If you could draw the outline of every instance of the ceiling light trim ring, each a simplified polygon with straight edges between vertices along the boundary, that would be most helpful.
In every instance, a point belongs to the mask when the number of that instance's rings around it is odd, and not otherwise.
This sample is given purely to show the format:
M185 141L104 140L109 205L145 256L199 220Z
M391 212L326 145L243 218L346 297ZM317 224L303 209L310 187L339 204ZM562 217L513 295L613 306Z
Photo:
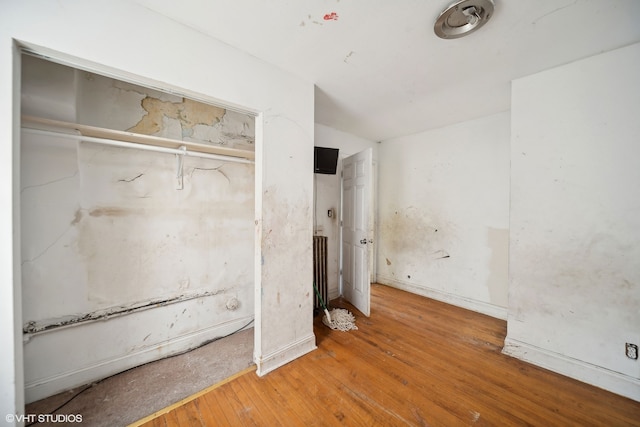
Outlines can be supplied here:
M444 39L452 39L462 37L475 31L484 25L490 18L493 14L494 8L494 4L493 0L459 0L447 7L438 17L434 25L434 31L437 36Z

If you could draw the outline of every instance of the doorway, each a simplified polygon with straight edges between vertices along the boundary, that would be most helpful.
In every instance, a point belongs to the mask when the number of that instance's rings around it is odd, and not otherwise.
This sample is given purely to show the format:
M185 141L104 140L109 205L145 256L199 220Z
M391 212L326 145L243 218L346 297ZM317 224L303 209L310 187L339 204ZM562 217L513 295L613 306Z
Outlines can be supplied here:
M336 174L315 174L314 182L315 188L314 205L314 234L327 236L328 242L328 258L327 263L329 287L329 299L333 300L341 296L345 296L344 282L345 268L344 253L351 258L346 262L349 266L347 283L353 283L352 272L359 268L360 273L358 278L367 277L364 281L358 284L359 289L369 285L375 275L375 171L374 148L363 149L360 145L356 151L347 145L340 147L336 144L332 145L323 139L319 143L331 147L341 149ZM369 184L368 189L362 187L349 193L358 197L363 196L366 192L369 196L367 202L360 198L361 208L360 213L365 212L368 225L359 225L369 231L357 238L359 257L357 263L351 263L357 259L352 254L357 252L353 246L346 250L344 244L344 230L345 216L351 218L356 211L352 209L346 214L343 190L343 176L346 164L347 173L360 174L359 180L362 185L365 178L363 169L370 161L370 166L367 167L366 180ZM361 291L362 298L369 300L368 291ZM366 233L367 244L360 243ZM365 156L366 160L361 158L354 164L354 159ZM362 312L368 312L364 306ZM355 201L349 206L355 206ZM350 223L356 222L354 218ZM366 261L365 265L360 261ZM331 134L332 139L336 136Z

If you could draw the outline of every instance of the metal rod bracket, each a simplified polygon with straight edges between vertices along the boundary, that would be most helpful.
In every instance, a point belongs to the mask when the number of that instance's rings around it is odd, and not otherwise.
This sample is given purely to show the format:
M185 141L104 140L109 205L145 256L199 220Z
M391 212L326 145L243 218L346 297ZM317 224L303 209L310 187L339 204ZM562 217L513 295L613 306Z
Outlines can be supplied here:
M184 187L183 164L184 157L187 153L186 146L182 145L178 149L183 152L175 155L177 160L176 183L176 189L181 191Z

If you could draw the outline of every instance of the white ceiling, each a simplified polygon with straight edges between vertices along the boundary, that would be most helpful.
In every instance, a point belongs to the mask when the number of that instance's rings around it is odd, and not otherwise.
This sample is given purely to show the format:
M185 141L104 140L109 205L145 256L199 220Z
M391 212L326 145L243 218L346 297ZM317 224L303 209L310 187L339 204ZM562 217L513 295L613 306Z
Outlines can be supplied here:
M464 38L443 41L434 35L433 25L438 15L454 0L136 0L139 4L288 71L316 85L315 121L374 141L388 139L479 117L509 109L511 80L589 56L640 41L640 0L495 0L495 13L484 27ZM323 19L334 12L338 19Z

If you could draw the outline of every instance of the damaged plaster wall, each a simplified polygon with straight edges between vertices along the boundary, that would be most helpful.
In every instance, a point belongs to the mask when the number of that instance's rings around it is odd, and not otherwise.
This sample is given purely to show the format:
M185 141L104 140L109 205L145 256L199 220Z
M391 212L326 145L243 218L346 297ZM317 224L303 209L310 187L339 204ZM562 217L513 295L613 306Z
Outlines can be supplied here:
M512 91L511 209L510 270L508 326L505 353L640 401L640 362L625 356L626 343L640 345L640 245L640 199L639 182L640 86L635 83L640 72L640 44L635 44L514 81Z
M29 401L186 349L245 327L254 316L254 274L253 267L254 235L254 165L190 157L183 159L184 189L176 189L176 160L174 155L114 147L22 132L21 184L23 304L26 396ZM23 57L23 113L101 127L253 150L254 132L253 117L27 56Z
M379 149L380 165L378 200L379 224L377 278L378 282L501 318L506 318L507 296L507 274L509 227L509 112L504 112L471 121L382 142Z
M179 140L206 143L253 151L255 147L255 122L254 117L217 106L207 104L176 95L105 77L91 72L79 71L77 75L77 83L79 96L77 100L78 110L77 122L88 125L168 138ZM124 106L128 110L124 115L121 110Z
M315 186L315 209L314 234L327 236L327 267L329 298L334 299L340 295L339 283L340 251L340 226L339 222L340 214L341 182L342 159L369 148L373 148L374 178L377 174L376 169L379 144L332 128L327 126L315 123L315 142L316 146L339 149L339 157L336 175L314 174ZM330 218L327 213L331 209L334 215ZM375 196L373 201L375 205Z
M20 163L15 161L20 141L19 97L12 96L19 83L20 58L16 53L20 46L26 46L41 54L121 79L184 94L189 97L256 113L256 142L254 232L255 312L256 316L254 352L259 372L273 369L315 348L313 329L313 300L309 292L313 275L310 237L313 233L313 85L213 38L127 0L97 0L90 3L34 1L4 3L0 31L0 131L4 180L0 192L3 206L12 206L12 213L2 215L0 227L7 236L14 236L12 243L0 245L0 263L2 315L5 321L0 326L0 337L5 347L0 355L0 392L6 399L0 399L3 413L23 413L22 327L20 323L21 267L14 260L21 256L12 250L19 247L20 233L19 223L20 205L13 200L13 194L19 194ZM277 188L277 197L263 197L269 190ZM289 210L288 206L299 206L298 210ZM275 267L265 269L262 264Z

